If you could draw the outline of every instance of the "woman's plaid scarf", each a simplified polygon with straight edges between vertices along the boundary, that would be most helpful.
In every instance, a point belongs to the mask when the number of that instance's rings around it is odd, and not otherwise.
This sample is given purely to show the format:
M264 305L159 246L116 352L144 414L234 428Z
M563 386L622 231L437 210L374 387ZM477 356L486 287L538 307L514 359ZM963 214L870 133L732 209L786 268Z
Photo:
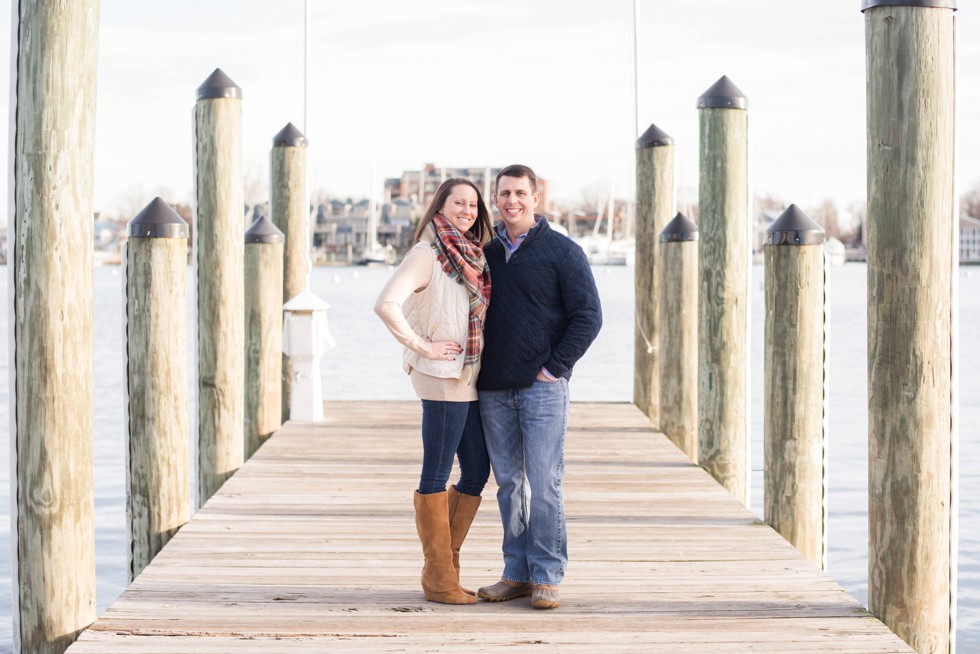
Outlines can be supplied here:
M490 299L491 291L490 275L484 257L481 243L468 233L462 234L441 214L436 214L433 218L433 227L437 237L432 246L444 272L452 279L466 288L469 298L469 320L464 365L474 365L480 361L480 338L483 328L483 322Z

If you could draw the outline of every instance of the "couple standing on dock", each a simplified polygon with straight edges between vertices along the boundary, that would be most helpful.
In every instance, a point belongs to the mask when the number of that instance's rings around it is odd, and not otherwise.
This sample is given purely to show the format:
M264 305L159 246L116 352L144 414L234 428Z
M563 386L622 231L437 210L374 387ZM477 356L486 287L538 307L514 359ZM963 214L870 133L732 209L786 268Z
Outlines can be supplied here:
M562 488L564 447L569 407L568 381L573 367L597 335L601 325L601 310L595 282L584 251L569 238L552 230L544 217L533 214L539 199L536 174L523 164L504 167L496 177L493 199L502 220L495 228L477 185L464 177L443 181L415 231L413 247L380 293L374 309L404 348L403 364L422 403L423 467L414 500L417 528L425 559L421 580L425 598L431 601L454 604L509 600L530 595L533 608L556 608L567 561L567 542ZM474 593L459 584L459 552L479 505L492 465L498 489L497 497L503 526L503 572L499 581ZM446 490L455 457L459 457L460 479Z

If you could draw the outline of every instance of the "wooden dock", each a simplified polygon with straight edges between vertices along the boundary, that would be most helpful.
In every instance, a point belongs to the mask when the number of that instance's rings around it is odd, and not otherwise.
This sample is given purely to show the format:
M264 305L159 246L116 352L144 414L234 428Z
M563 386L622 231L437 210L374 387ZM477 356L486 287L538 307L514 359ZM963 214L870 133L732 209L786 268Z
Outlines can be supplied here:
M412 503L421 457L419 402L327 403L324 424L288 423L214 495L101 618L68 649L69 653L404 652L781 652L910 652L914 651L676 449L665 437L652 431L646 418L631 404L573 404L566 454L566 493L570 561L559 610L533 611L527 598L504 603L449 606L424 601L419 585L421 551L415 531ZM472 588L494 582L500 574L500 526L492 482L462 553L463 584Z

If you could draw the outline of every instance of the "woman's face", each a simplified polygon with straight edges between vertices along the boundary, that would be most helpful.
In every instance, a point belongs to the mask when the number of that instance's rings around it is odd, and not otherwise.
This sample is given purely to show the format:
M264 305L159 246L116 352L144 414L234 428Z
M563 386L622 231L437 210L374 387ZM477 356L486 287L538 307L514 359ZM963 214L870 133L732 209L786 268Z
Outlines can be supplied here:
M472 226L478 217L478 199L476 191L471 187L465 184L458 184L453 187L440 212L459 232L466 233Z

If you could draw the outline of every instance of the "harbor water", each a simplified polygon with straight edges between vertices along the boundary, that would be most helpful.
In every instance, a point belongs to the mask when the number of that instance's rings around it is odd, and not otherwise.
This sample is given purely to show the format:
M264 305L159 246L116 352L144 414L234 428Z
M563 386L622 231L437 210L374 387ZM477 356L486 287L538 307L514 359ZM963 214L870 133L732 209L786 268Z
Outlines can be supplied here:
M831 269L829 351L829 517L828 572L853 596L867 605L867 421L866 308L864 264L850 263ZM125 472L124 467L125 419L122 339L123 281L119 267L99 267L94 271L94 426L97 605L100 615L126 586ZM391 273L389 268L314 268L311 290L330 304L329 327L338 345L324 357L322 373L325 399L415 400L408 378L400 368L400 348L373 313L374 298ZM980 378L980 267L963 267L958 274L960 308L958 421L959 435L959 521L957 641L960 653L980 651ZM632 267L594 267L603 305L604 327L596 342L576 368L570 386L573 401L632 401L634 298ZM9 429L8 321L4 318L0 380L0 577L0 653L12 651ZM751 509L762 516L763 270L754 266L751 285ZM0 283L6 298L6 270ZM190 368L192 390L194 370Z

